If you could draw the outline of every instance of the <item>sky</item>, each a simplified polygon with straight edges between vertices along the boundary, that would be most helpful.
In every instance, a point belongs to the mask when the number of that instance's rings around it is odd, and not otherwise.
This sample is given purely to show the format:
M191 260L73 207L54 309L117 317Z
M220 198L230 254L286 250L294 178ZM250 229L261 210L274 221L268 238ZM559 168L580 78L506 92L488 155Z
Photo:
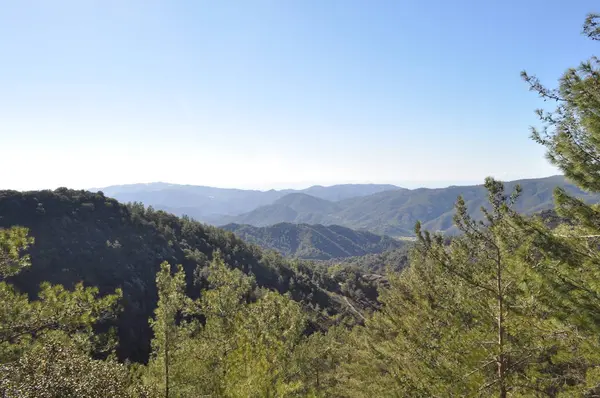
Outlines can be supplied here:
M119 184L161 181L173 183L263 189L344 183L393 183L409 187L480 183L488 174L504 180L549 176L558 172L545 161L543 149L529 139L529 126L539 124L533 110L544 105L518 76L524 68L552 87L564 71L596 53L596 45L580 34L585 14L600 10L597 2L578 0L506 0L502 1L456 0L360 0L212 1L190 0L24 0L0 2L0 189L91 188Z

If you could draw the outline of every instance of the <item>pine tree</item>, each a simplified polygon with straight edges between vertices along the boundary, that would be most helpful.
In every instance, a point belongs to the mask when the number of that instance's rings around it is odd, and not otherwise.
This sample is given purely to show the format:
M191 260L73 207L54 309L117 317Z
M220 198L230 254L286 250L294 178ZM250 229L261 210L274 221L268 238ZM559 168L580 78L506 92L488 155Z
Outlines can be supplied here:
M464 200L459 197L456 207L455 224L462 234L449 240L442 235L425 232L417 224L418 243L409 268L400 274L390 275L390 287L381 293L382 309L368 319L364 328L357 328L351 336L356 349L346 368L351 377L345 377L344 392L349 396L499 396L555 395L565 391L565 381L578 381L566 374L569 370L566 365L575 363L569 354L570 350L584 348L572 327L551 316L542 296L545 292L535 280L538 274L527 255L534 238L518 232L517 215L510 209L520 192L507 196L501 183L488 178L485 185L489 193L489 205L482 209L485 219L479 223L470 217Z
M290 372L293 364L293 353L302 340L302 335L305 325L305 318L299 305L290 299L275 292L264 292L257 301L248 305L236 318L236 328L234 335L238 345L228 356L229 372L226 378L226 395L234 397L281 397L294 396L302 387L302 381Z
M31 301L25 294L21 294L5 279L18 273L31 265L29 257L24 252L33 242L26 229L18 227L0 230L0 394L4 397L96 397L101 395L126 396L133 394L126 367L116 362L112 355L105 361L92 358L92 353L100 354L97 336L93 332L92 326L96 323L112 318L115 314L121 293L97 298L97 288L85 288L79 283L72 292L59 285L42 284L38 295L39 299Z
M299 304L276 292L257 289L253 278L245 275L239 270L229 268L217 252L210 265L198 274L206 274L207 287L202 291L199 299L193 301L184 295L185 277L181 268L173 275L165 262L156 278L159 289L159 302L155 318L151 322L156 335L153 341L154 353L148 367L142 370L144 382L147 387L157 386L163 396L192 397L201 396L245 397L275 397L296 396L302 391L310 391L305 385L306 379L299 369L306 369L298 361L304 357L294 354L306 341L305 332L306 318Z
M341 369L342 364L346 363L350 358L349 351L354 349L350 345L348 340L349 330L343 326L331 326L326 333L316 332L305 338L294 349L290 371L303 383L297 392L299 396L322 397L334 397L343 396L339 388L345 374Z
M149 320L155 336L152 342L153 350L152 367L158 367L161 371L161 384L164 397L176 396L171 391L171 377L173 358L179 344L179 335L180 329L177 323L177 318L181 315L185 308L186 303L185 286L185 275L182 266L178 265L176 273L172 276L171 271L171 267L167 262L163 262L157 275L156 280L159 297L154 319Z
M535 77L522 72L522 76L529 85L531 90L536 92L545 100L555 101L558 105L554 111L548 112L541 109L536 112L543 123L542 129L532 128L532 138L547 148L547 156L551 163L559 167L567 177L583 188L595 192L600 192L600 115L598 111L600 107L600 61L595 56L588 60L583 62L576 68L572 68L563 74L556 89L547 88ZM600 40L600 31L598 27L600 15L590 14L584 24L583 31L591 40Z
M556 210L567 222L555 229L550 229L540 220L520 220L519 227L522 234L533 238L528 256L536 261L538 274L537 287L544 291L545 304L554 317L576 328L579 345L572 355L562 357L561 361L571 369L568 381L572 387L572 394L592 395L600 393L600 363L596 336L600 331L600 250L600 205L588 204L570 196L563 189L555 189ZM546 147L547 158L563 172L565 176L582 188L591 192L600 192L600 62L595 56L562 74L557 89L546 88L536 77L522 72L523 77L533 91L546 101L556 102L557 106L553 111L537 110L543 127L532 129L532 139ZM600 40L599 14L590 14L584 23L583 33L592 40Z

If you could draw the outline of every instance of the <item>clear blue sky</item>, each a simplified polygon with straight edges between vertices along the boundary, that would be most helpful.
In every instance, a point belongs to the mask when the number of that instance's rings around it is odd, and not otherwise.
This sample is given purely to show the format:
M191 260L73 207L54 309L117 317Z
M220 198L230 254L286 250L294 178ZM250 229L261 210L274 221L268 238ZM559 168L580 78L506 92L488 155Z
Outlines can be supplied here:
M552 86L563 71L595 53L597 46L579 34L586 13L600 10L598 2L571 0L446 1L310 0L284 1L22 0L1 2L0 13L0 188L33 189L63 186L82 188L126 183L160 181L228 187L263 188L349 182L389 182L409 186L434 186L480 181L489 174L504 179L546 176L557 172L544 161L542 149L528 139L528 126L537 123L533 110L542 104L520 79L519 72L525 68Z

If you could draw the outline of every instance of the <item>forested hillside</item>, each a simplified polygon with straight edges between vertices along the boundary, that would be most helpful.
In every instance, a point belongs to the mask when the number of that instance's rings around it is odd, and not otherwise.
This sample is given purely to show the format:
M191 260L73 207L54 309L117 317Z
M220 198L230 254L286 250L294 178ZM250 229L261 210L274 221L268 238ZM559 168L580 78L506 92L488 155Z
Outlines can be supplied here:
M383 275L389 272L401 272L409 263L409 254L414 246L413 242L406 242L399 248L382 252L344 258L333 258L322 262L329 267L334 266L338 266L362 269L367 274L374 274Z
M299 263L293 264L273 253L265 253L256 246L248 245L231 233L136 204L126 206L101 194L63 189L53 191L21 192L0 190L0 227L24 226L36 241L30 250L32 266L13 279L17 286L34 297L41 282L47 281L70 288L80 281L86 285L98 287L102 295L119 288L123 289L123 313L119 318L120 356L137 360L146 360L150 347L150 331L147 321L156 305L157 297L154 279L161 262L166 261L182 265L187 277L186 291L194 298L198 295L200 285L194 285L194 278L200 276L196 267L206 267L218 250L227 264L255 277L257 285L283 293L289 292L292 298L304 304L307 309L316 307L314 325L325 325L336 314L353 317L357 316L340 297L341 292L339 282L324 270L305 266ZM375 296L371 294L371 302L364 302L368 307L374 303Z
M223 218L223 221L230 219L236 221L235 223L259 226L266 226L284 222L315 224L321 223L329 214L333 214L342 208L336 203L302 193L293 193L284 196L276 201L272 204L260 207L252 212L240 216Z
M375 233L393 236L412 236L415 222L420 221L426 229L453 234L457 232L453 225L453 207L457 196L461 195L465 199L469 215L481 220L480 207L486 204L486 188L482 185L475 186L458 186L436 189L423 188L414 190L400 189L382 192L367 196L349 199L344 201L327 203L320 201L316 204L299 206L293 198L283 197L273 205L265 206L240 216L223 219L229 222L259 226L271 225L279 222L310 223L321 223L325 225L340 225L354 229L368 230ZM516 205L516 210L525 214L531 214L554 207L552 194L554 187L561 187L570 194L589 202L599 201L600 195L588 193L568 182L561 175L547 178L515 181L507 183L507 190L519 184L522 188L521 200Z
M256 227L248 225L230 224L223 226L223 229L233 232L239 237L247 242L254 243L264 248L276 250L283 255L307 259L323 260L346 257L361 256L371 253L379 253L403 246L403 242L387 237L334 225L330 226L302 224L280 223L266 227Z

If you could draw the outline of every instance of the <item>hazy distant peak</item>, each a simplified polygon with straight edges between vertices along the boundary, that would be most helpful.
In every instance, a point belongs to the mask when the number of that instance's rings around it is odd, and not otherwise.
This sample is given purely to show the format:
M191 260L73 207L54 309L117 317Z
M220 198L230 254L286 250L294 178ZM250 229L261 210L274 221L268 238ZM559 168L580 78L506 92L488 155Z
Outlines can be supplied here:
M286 195L274 202L277 204L288 204L291 202L301 200L325 203L329 203L330 201L302 192L293 192Z

